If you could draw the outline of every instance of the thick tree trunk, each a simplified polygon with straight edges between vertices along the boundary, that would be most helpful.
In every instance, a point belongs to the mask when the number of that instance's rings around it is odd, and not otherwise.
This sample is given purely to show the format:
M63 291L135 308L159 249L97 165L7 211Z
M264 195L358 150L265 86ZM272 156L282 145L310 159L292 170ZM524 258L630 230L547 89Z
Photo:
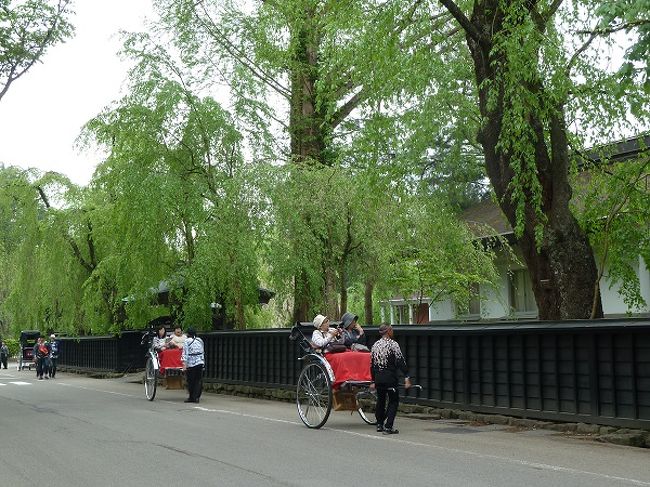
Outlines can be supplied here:
M303 24L299 30L291 33L293 60L290 73L291 85L291 93L289 123L290 145L292 163L306 165L303 169L308 171L311 164L326 163L324 155L328 130L326 122L326 107L319 105L317 98L318 82L318 55L320 39L320 32L316 26L318 21L314 12L306 10ZM304 272L296 275L294 293L294 321L307 321L312 302Z
M292 161L299 163L310 162L325 163L323 156L326 138L326 107L318 103L317 95L318 91L318 55L320 39L320 33L317 25L317 19L310 18L310 12L305 12L306 17L301 30L295 33L292 38L294 59L291 74L291 92L289 129Z
M311 321L308 316L311 305L311 301L309 298L310 294L307 288L307 278L304 271L294 277L294 294L293 317L294 322L298 321L302 322Z
M589 318L591 314L597 270L592 248L570 210L571 189L568 180L568 151L563 105L553 107L551 119L544 119L532 106L528 117L535 137L530 142L534 148L536 169L541 187L541 211L545 218L541 219L530 191L524 191L525 204L523 232L517 240L530 274L541 320ZM477 85L479 89L479 107L483 121L478 140L483 146L487 171L502 210L514 229L517 225L517 202L512 200L512 183L515 176L511 155L500 148L502 124L507 102L497 71L507 69L506 60L496 57L492 51L494 38L504 29L499 0L488 0L475 3L470 21L477 31L466 34L474 65ZM529 82L531 93L538 97L540 106L544 106L542 81L540 76L538 81ZM535 238L538 225L544 226L542 239ZM596 317L602 317L602 307L596 311ZM476 37L477 32L483 36L480 42Z

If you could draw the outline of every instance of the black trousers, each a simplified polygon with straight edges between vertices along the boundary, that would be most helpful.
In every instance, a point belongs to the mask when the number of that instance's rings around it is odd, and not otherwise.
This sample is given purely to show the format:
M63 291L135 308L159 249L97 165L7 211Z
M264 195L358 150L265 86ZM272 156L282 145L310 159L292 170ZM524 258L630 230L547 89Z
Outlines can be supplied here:
M197 365L197 366L186 368L186 379L189 396L189 400L199 400L201 396L202 391L203 365Z
M395 385L384 385L376 384L377 401L375 417L376 415L377 424L381 425L383 424L385 428L392 428L399 404L399 394ZM388 398L388 403L386 406L386 398Z
M54 378L56 374L58 358L51 358L50 361L50 369L49 373L50 377Z
M43 375L48 375L49 371L50 363L50 359L47 357L43 357L41 358L37 358L36 365L36 373L39 378L45 376Z
M8 356L6 355L1 355L0 357L0 361L3 368L6 369L7 369Z

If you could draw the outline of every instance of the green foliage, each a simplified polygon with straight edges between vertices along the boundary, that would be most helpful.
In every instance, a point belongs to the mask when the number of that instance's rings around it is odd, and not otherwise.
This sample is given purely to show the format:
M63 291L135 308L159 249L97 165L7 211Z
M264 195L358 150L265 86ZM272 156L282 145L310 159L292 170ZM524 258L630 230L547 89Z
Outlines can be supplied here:
M124 50L138 60L131 75L131 94L87 124L88 142L93 138L110 148L110 156L100 167L93 182L97 194L110 203L103 211L102 239L110 249L109 256L100 266L101 276L114 280L118 295L135 297L128 305L128 326L142 326L151 316L149 289L164 280L170 284L177 303L174 313L179 321L203 328L210 327L210 303L219 302L239 325L243 326L243 306L254 303L257 295L256 224L257 195L250 169L244 165L240 153L241 138L230 115L212 98L195 96L182 78L168 53L144 35L134 35L127 39Z
M635 34L635 40L625 54L626 61L621 67L619 73L623 81L640 76L642 82L645 86L646 92L650 93L650 46L650 0L607 0L599 3L596 12L602 19L598 29L604 34L622 31Z
M297 287L312 305L311 314L335 307L347 292L347 308L362 316L365 285L373 286L375 303L396 293L468 302L472 285L497 283L493 249L478 244L453 213L484 197L488 190L476 135L483 122L476 104L478 88L487 89L491 110L506 99L498 149L509 155L514 176L508 189L516 203L520 232L530 204L542 238L545 219L534 143L540 135L547 139L552 120L565 113L578 133L568 135L576 150L583 146L585 126L595 138L631 127L624 117L631 110L642 124L648 119L648 97L638 82L598 66L599 49L566 34L566 26L588 26L595 14L590 2L563 6L541 31L530 11L531 2L502 2L505 26L492 40L497 76L481 87L474 86L473 66L461 30L450 25L450 16L437 2L284 0L271 2L156 0L162 20L151 34L126 34L123 54L134 62L128 92L87 124L81 141L102 146L108 153L88 188L77 188L60 175L0 169L0 272L0 318L14 330L29 328L101 332L140 327L169 309L154 302L155 290L162 281L170 287L170 312L183 324L209 328L213 317L210 303L218 303L237 327L265 327L287 324ZM595 246L608 257L608 272L621 283L626 302L639 306L638 284L630 272L635 246L649 261L647 235L638 229L649 216L633 180L640 166L616 167L617 187L609 176L597 181L582 218ZM289 142L313 143L310 138L296 139L295 134L307 126L323 141L322 154L311 154L299 164L284 165L298 152ZM258 282L268 283L277 294L271 305L261 310L257 303ZM296 114L291 108L313 95L313 113ZM625 14L613 6L599 12L609 23ZM58 34L59 41L71 33L69 25ZM305 80L313 81L313 91L303 90ZM227 96L220 92L224 81L228 86ZM617 214L604 224L604 214Z
M578 208L581 224L586 231L595 250L602 276L606 275L610 289L615 285L619 285L619 293L631 312L647 305L641 294L639 279L639 272L644 266L647 270L650 263L650 233L648 225L650 221L650 200L648 196L648 176L650 172L650 160L647 153L635 160L613 163L604 162L590 168L588 180L579 181L575 184L585 195Z
M20 344L19 340L15 338L6 337L2 339L7 346L9 351L9 355L10 357L14 357L18 355L20 351Z
M494 263L495 255L492 248L481 244L465 225L459 225L456 215L438 201L414 197L409 206L406 217L407 227L400 233L401 239L398 248L401 259L393 261L391 268L391 283L405 296L416 295L429 297L435 302L451 297L460 305L470 300L470 284L496 285L498 276Z
M80 313L81 295L78 290L88 275L78 263L78 259L71 251L70 243L78 240L78 231L83 227L78 223L79 214L70 201L79 190L64 177L53 173L42 174L35 171L24 171L10 167L0 171L0 195L0 218L4 229L3 254L4 296L0 309L11 329L16 332L26 328L72 330L83 318Z
M73 35L74 30L68 19L72 14L70 6L70 0L0 0L0 101L6 93L12 83L21 77L36 63L40 61L50 47L65 40Z

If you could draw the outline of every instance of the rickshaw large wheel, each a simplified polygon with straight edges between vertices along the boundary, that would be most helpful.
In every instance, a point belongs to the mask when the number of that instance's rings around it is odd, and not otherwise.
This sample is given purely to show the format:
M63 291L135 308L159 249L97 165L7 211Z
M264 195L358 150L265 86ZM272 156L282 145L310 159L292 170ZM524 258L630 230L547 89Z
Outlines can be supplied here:
M375 411L376 407L376 403L377 399L376 392L371 390L363 390L356 395L358 409L357 410L362 420L367 424L372 425L376 424L375 417L371 416L370 411Z
M144 381L145 395L149 401L153 401L155 397L157 385L157 376L155 368L152 357L148 357L146 363Z
M297 391L297 407L300 418L305 425L310 428L320 428L325 424L330 414L332 406L332 384L327 370L319 362L311 362L306 365L301 372L298 380Z

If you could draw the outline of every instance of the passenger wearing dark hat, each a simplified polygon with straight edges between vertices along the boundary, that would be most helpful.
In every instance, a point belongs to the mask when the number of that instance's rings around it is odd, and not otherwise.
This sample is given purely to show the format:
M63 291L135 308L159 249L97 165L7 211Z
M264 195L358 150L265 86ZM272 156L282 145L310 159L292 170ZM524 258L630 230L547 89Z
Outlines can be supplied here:
M356 348L355 343L363 346L358 348L367 349L365 346L366 338L363 328L358 324L358 316L347 311L341 318L341 326L344 330L343 335L345 339L345 346L352 349Z
M393 338L393 329L391 325L382 324L379 328L380 339L373 346L371 352L371 370L372 382L371 387L375 388L377 393L376 416L377 431L386 434L397 434L399 430L392 428L399 404L399 394L397 390L398 382L398 370L405 375L405 388L411 388L411 383L406 362L399 345ZM388 396L388 404L385 403Z
M191 403L198 403L200 399L202 391L202 379L204 364L204 344L201 338L196 336L196 330L190 327L187 331L187 338L184 342L182 356L183 368L186 372L186 379L189 396L185 401Z

